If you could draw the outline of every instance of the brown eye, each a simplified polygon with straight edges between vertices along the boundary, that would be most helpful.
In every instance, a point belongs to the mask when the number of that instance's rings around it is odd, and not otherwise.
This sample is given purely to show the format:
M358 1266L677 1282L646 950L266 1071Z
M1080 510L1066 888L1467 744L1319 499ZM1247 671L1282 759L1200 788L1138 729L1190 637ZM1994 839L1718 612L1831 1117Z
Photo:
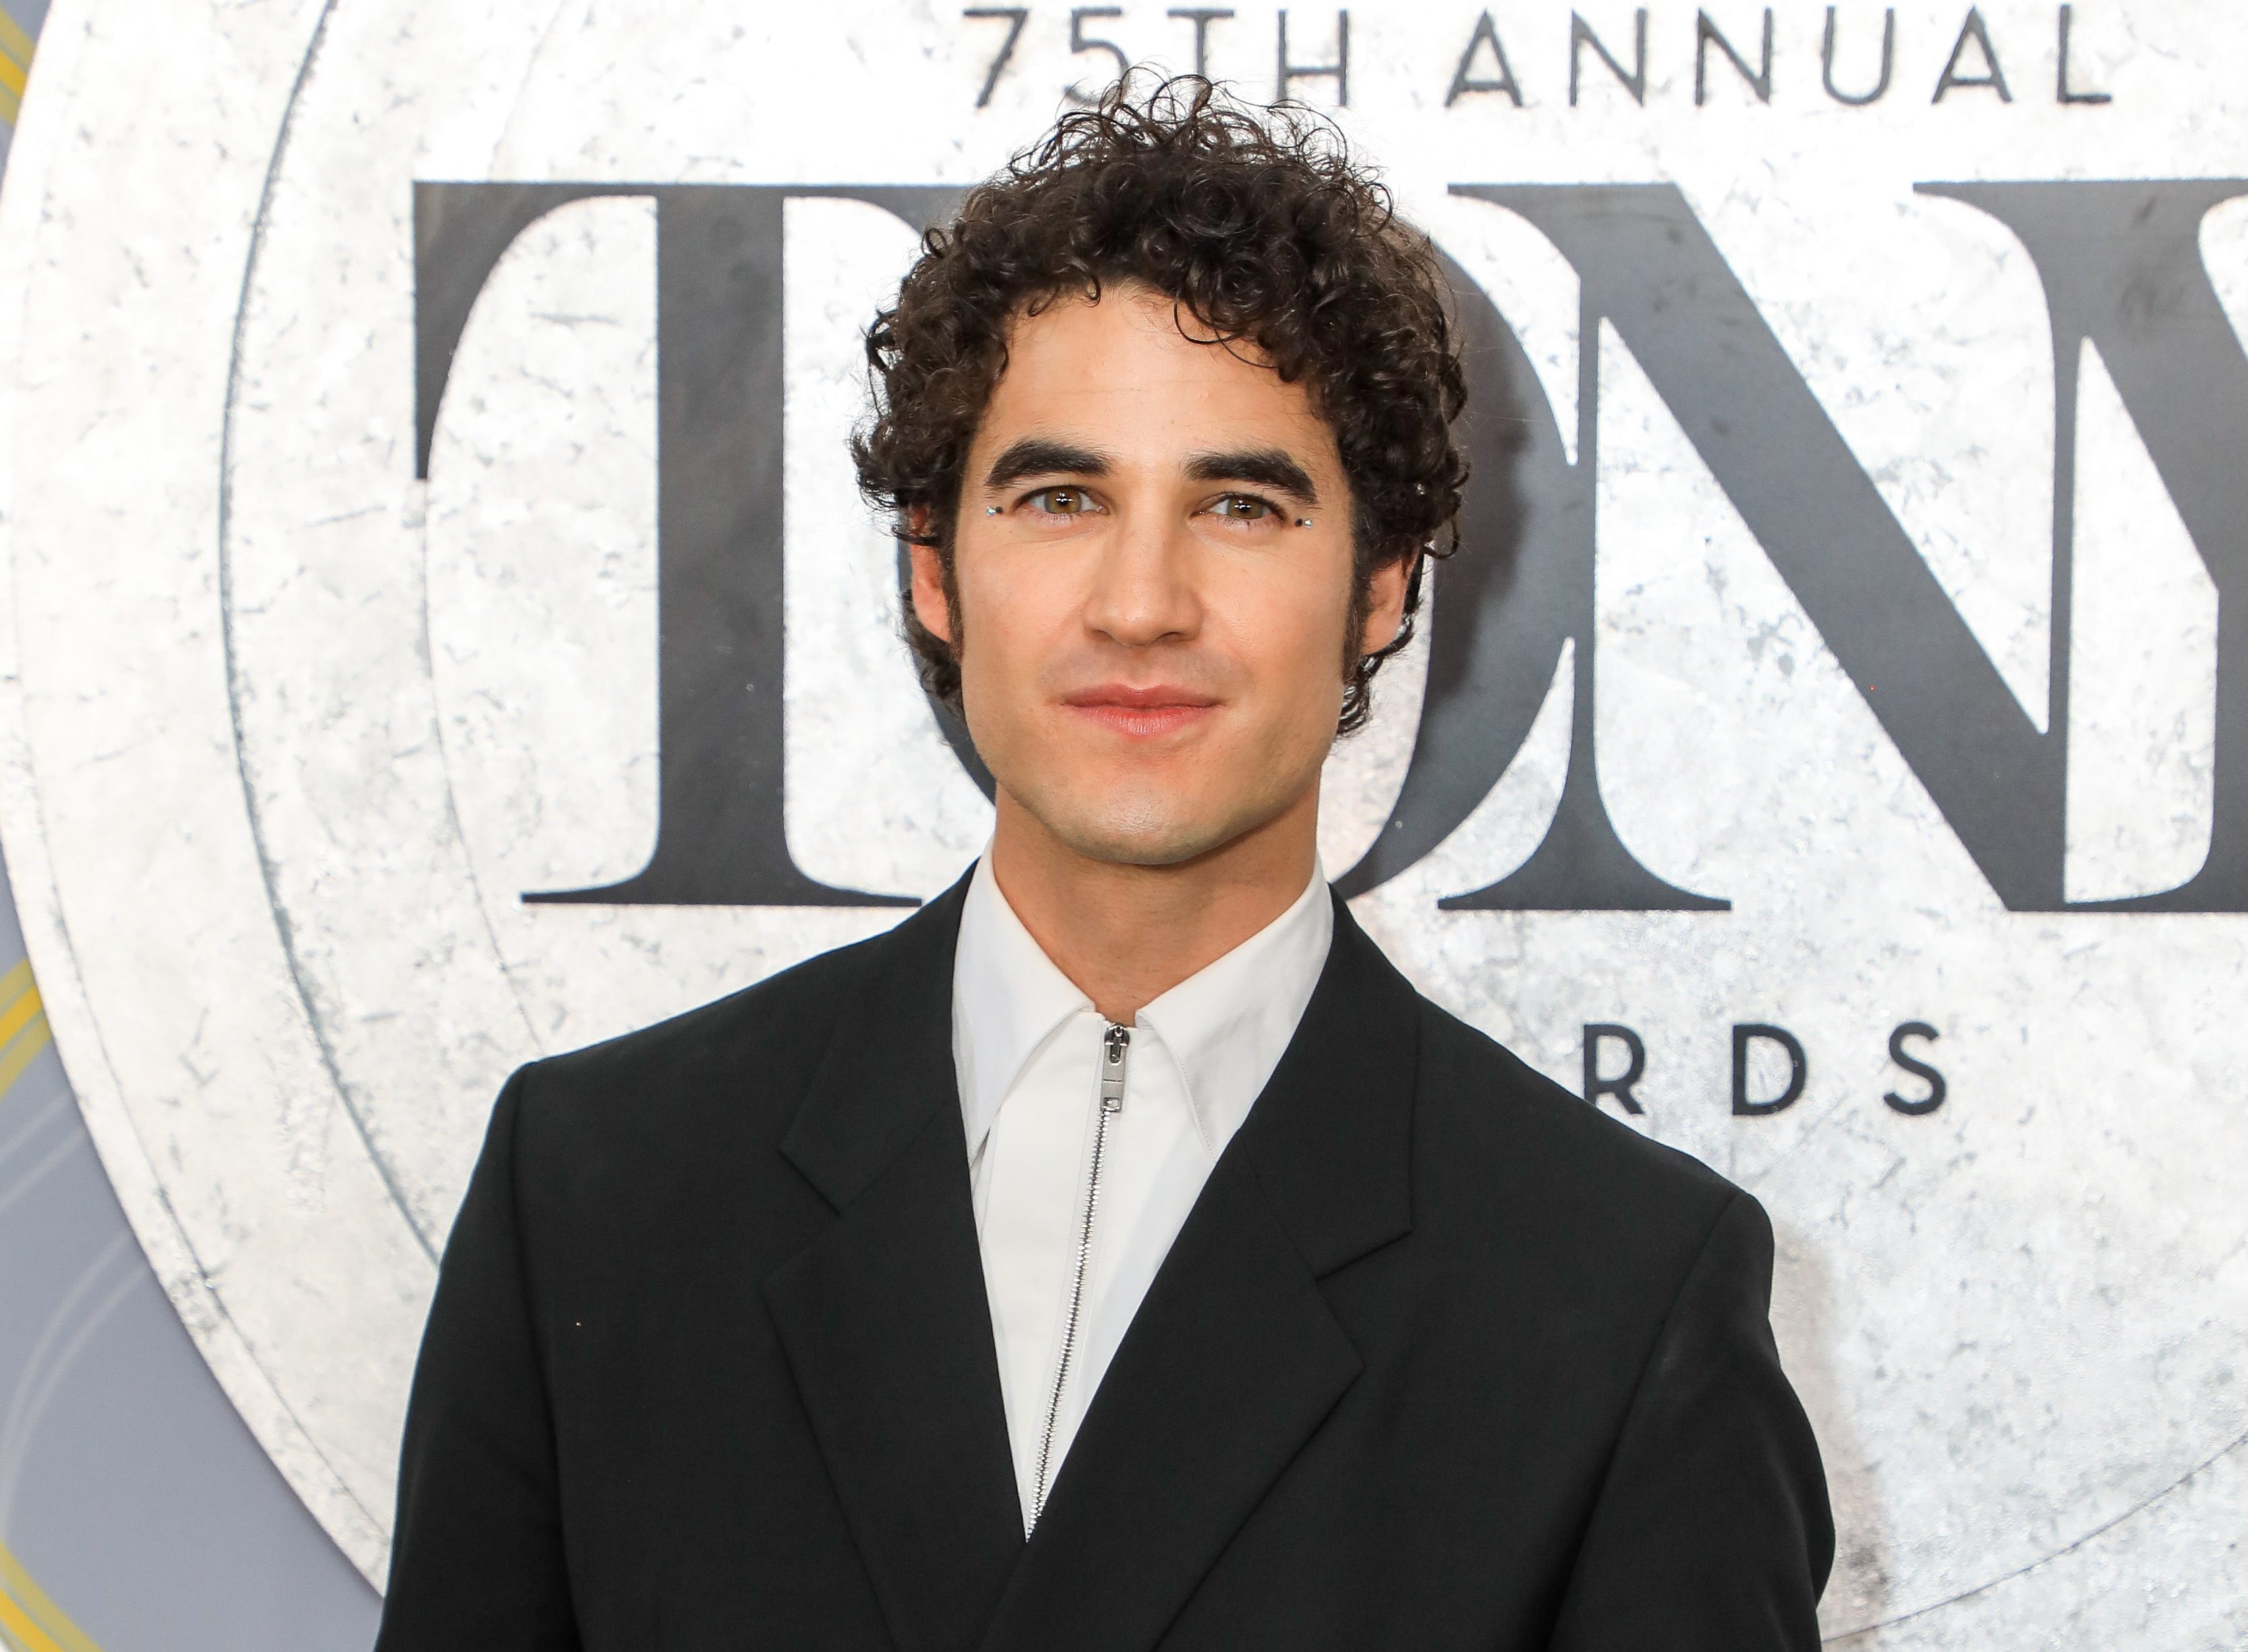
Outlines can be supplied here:
M1064 486L1042 489L1029 495L1027 502L1045 514L1059 515L1084 514L1087 503L1079 490Z
M1223 519L1244 522L1260 521L1276 515L1274 509L1268 502L1253 495L1227 495L1219 501L1217 512Z

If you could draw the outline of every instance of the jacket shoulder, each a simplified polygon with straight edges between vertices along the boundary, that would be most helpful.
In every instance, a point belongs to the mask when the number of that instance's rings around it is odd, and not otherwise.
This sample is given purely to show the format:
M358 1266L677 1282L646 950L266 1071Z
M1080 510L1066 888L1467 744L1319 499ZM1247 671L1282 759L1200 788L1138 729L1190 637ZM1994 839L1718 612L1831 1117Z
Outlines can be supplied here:
M1415 1157L1435 1191L1455 1188L1470 1199L1502 1191L1514 1218L1567 1226L1597 1251L1609 1243L1599 1235L1624 1234L1663 1249L1696 1250L1741 1190L1701 1161L1638 1132L1539 1073L1505 1047L1423 997Z
M579 1049L537 1060L523 1069L523 1129L534 1136L661 1137L682 1116L719 1104L730 1112L750 1111L777 1136L793 1112L833 1040L839 1016L881 935L819 954L750 986L659 1022Z

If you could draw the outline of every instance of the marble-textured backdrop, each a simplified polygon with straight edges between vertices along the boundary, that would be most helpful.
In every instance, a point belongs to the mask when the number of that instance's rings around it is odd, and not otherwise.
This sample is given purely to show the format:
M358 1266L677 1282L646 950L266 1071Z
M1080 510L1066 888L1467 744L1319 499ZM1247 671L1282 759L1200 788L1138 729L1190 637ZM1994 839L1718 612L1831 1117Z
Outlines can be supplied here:
M525 904L523 892L611 884L645 864L657 825L656 208L630 195L575 202L534 223L495 268L462 337L423 481L415 479L414 182L968 183L989 171L1109 60L1069 51L1067 10L1036 9L979 105L1008 20L858 0L783 15L685 3L630 20L590 4L268 3L55 9L0 215L1 832L57 1043L122 1202L204 1356L272 1457L362 1570L380 1576L403 1394L435 1264L493 1093L513 1065L659 1018L895 919L893 909ZM2037 270L2002 224L1918 181L2229 175L2243 150L2248 16L2214 0L2114 0L2073 8L2069 81L2060 81L2060 8L2019 0L1964 5L1900 5L1889 91L1852 106L1821 85L1821 8L1784 8L1766 102L1713 46L1696 96L1696 8L1655 3L1638 97L1549 3L1492 8L1515 89L1452 91L1477 8L1415 3L1290 13L1294 62L1349 61L1345 127L1516 331L1574 459L1580 396L1596 385L1595 704L1579 707L1573 645L1513 763L1456 831L1355 910L1422 988L1575 1089L1587 1022L1630 1025L1648 1054L1634 1121L1758 1192L1782 1235L1775 1323L1821 1436L1842 1533L1827 1633L1881 1649L2076 1643L2229 1648L2248 1635L2248 915L2008 911L1945 820L1620 333L1580 330L1577 273L1532 225L1455 182L1674 182L2032 724L2053 717L2054 348ZM941 889L982 843L989 809L942 742L897 642L894 548L854 496L842 442L862 393L855 335L913 253L912 230L866 202L803 198L785 208L785 823L796 863L833 885L915 895ZM2210 842L2220 546L2195 544L2098 350L2086 345L2072 448L2066 889L2073 900L2155 891L2192 877ZM1552 819L1578 715L1593 719L1606 807L1634 857L1674 886L1730 900L1714 912L1440 911L1524 861ZM1376 722L1330 763L1322 852L1339 872L1381 832L1413 756L1426 652L1384 678ZM1802 1097L1769 1116L1732 1112L1731 1027L1784 1025L1809 1057ZM1278 17L1251 6L1208 29L1210 70L1270 95ZM2209 214L2203 260L2237 326L2248 312L2248 201ZM1103 24L1132 57L1191 64L1192 29L1150 6ZM1880 70L1881 10L1840 7L1835 84L1861 93ZM1882 1101L1928 1089L1890 1061L1893 1027L1930 1024L1943 1104L1911 1116ZM1630 71L1635 7L1587 3L1583 24ZM1708 9L1755 67L1760 7Z

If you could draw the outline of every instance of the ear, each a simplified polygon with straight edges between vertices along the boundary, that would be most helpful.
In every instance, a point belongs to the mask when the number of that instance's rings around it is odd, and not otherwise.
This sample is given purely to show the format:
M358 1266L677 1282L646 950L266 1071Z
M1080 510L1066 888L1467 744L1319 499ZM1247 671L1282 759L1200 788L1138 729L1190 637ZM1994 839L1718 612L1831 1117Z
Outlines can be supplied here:
M1410 555L1392 559L1378 566L1371 576L1368 600L1360 652L1363 654L1374 653L1394 641L1402 624L1409 573L1415 559Z
M949 645L952 642L950 605L947 599L938 554L934 548L924 544L908 543L911 572L909 595L916 618L928 631ZM927 505L909 506L908 526L916 536L926 534L930 514Z

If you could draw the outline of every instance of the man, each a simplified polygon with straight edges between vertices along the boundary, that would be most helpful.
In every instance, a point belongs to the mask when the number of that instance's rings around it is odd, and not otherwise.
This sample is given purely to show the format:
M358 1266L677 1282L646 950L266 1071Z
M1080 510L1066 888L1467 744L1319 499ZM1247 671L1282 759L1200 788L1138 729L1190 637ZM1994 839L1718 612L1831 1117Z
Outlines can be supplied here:
M932 693L960 710L997 786L991 845L959 884L894 929L651 1030L522 1069L507 1084L445 1257L410 1405L382 1648L1425 1649L1808 1649L1833 1541L1817 1451L1767 1328L1772 1232L1757 1203L1697 1164L1606 1119L1414 993L1329 894L1314 850L1320 763L1410 622L1424 555L1448 549L1465 473L1451 434L1464 397L1434 254L1314 126L1254 120L1182 83L1069 117L937 233L868 338L879 406L855 446L862 481L911 545L910 635Z

